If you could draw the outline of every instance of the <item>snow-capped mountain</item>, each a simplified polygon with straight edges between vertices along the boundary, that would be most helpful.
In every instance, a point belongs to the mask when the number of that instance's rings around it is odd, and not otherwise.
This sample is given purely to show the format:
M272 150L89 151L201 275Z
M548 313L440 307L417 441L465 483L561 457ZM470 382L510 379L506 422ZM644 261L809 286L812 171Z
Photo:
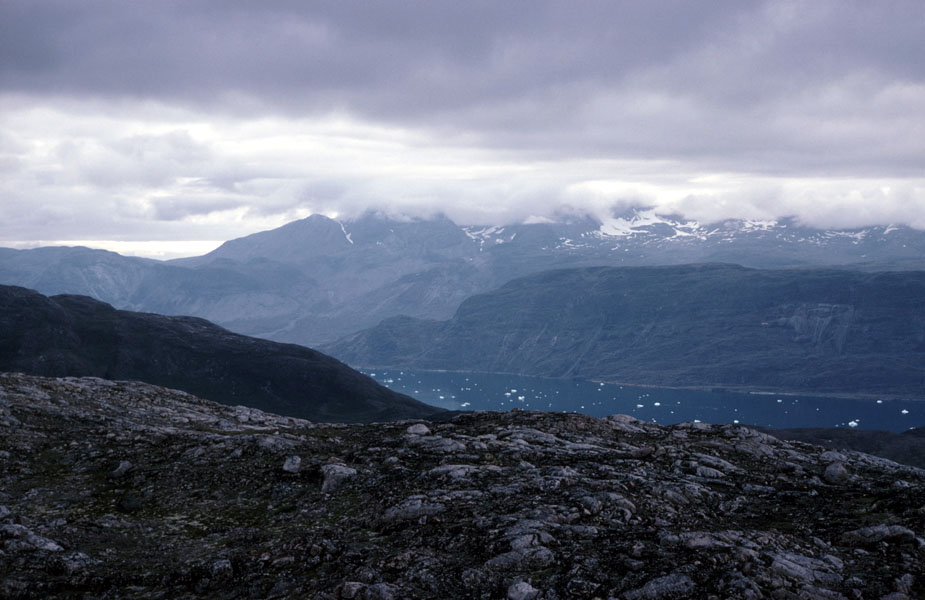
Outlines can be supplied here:
M626 213L600 220L589 219L573 223L556 223L521 225L502 227L463 227L464 231L483 250L532 238L525 232L543 227L551 233L537 251L591 255L602 258L609 253L612 260L626 264L668 264L709 260L733 262L747 266L778 267L805 265L858 265L862 264L921 267L925 258L925 233L905 227L891 225L845 230L823 230L802 226L793 219L769 220L730 220L707 224L677 216L657 214L654 210L635 209Z
M466 297L495 288L516 277L554 268L581 266L616 266L724 262L764 268L819 266L844 266L870 270L925 269L925 233L905 227L879 226L853 230L817 230L788 219L773 221L736 220L707 224L645 210L634 210L601 220L588 217L495 226L457 224L447 218L399 220L371 214L352 220L337 221L317 214L275 229L232 240L205 256L166 262L137 259L83 248L46 248L20 251L0 249L0 283L25 286L47 294L72 293L89 295L123 309L201 316L240 333L305 344L327 342L400 314L433 319L448 319Z

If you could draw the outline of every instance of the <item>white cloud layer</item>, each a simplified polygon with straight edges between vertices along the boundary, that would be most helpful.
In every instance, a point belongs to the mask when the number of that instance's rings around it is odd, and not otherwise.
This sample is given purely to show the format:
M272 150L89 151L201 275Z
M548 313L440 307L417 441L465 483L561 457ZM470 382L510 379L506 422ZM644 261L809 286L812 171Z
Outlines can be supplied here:
M925 59L919 49L925 36L925 4L916 1L720 2L411 2L355 3L247 2L143 3L6 0L0 11L0 245L33 245L40 240L81 240L146 254L181 252L185 239L195 243L188 251L317 212L350 216L368 209L415 215L442 213L464 223L495 223L548 218L564 210L604 215L628 205L647 205L707 222L731 218L794 217L821 228L899 223L925 229Z

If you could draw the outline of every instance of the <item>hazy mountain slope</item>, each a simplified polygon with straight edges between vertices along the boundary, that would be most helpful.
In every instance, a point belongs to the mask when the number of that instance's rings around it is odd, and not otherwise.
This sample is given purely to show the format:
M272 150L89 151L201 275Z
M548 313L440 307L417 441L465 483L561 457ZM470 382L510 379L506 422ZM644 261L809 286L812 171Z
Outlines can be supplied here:
M237 335L201 319L118 311L107 305L84 296L57 296L50 298L22 288L0 286L0 370L55 376L95 376L113 379L132 379L183 390L226 404L240 404L319 421L365 421L417 417L435 413L433 408L379 386L373 380L312 349Z
M925 256L925 234L904 228L878 227L848 231L821 231L799 226L792 221L770 222L732 221L708 226L642 211L632 211L620 217L601 222L587 217L554 222L490 227L460 227L448 219L396 221L369 214L354 221L335 222L318 214L275 230L231 241L210 254L182 263L202 266L220 258L236 261L258 257L293 264L310 274L323 292L323 299L288 320L278 319L276 329L248 330L274 339L323 341L400 314L426 318L448 318L466 296L493 289L514 278L556 267L685 263L695 260L722 260L756 266L859 264L913 266Z
M462 413L443 422L337 426L315 425L254 410L226 407L173 391L142 384L82 379L53 380L0 373L0 598L352 598L365 600L451 598L679 600L715 598L754 599L920 598L925 571L922 513L925 471L854 452L833 452L805 444L785 442L745 427L686 423L667 427L620 416L598 419L576 414L525 412Z
M428 260L457 258L471 254L470 239L460 227L445 217L423 220L398 221L370 214L355 220L342 222L333 220L321 215L314 215L285 225L273 230L261 232L226 242L215 250L201 257L176 261L181 264L201 264L217 258L240 260L256 258L270 258L281 262L300 264L321 257L329 257L352 254L362 257L356 261L369 267L374 263L392 262L396 258Z
M162 262L132 257L127 257L111 252L80 247L48 247L26 250L16 250L0 248L0 283L25 287L38 290L45 294L78 293L100 299L115 305L126 307L131 304L136 290L149 278L163 266Z
M444 322L397 318L325 347L327 351L353 365L428 368L504 372L561 377L599 378L616 381L671 385L744 386L811 391L883 393L925 393L925 272L867 273L825 270L755 270L729 265L688 265L667 267L589 268L550 271L512 281L495 291L466 299L452 319Z
M465 297L494 289L513 278L559 267L650 265L718 261L763 267L806 265L850 265L853 269L925 268L925 233L902 227L883 226L843 231L822 231L801 226L793 221L729 221L708 225L637 209L604 221L579 216L554 223L536 223L499 226L460 226L446 218L395 220L371 213L354 220L337 221L318 215L230 241L207 255L164 263L80 248L48 248L18 251L0 249L0 283L29 287L46 294L69 293L88 295L123 309L200 316L241 333L302 344L326 343L399 314L438 319L450 318Z
M266 322L281 318L288 321L292 314L306 311L317 294L318 284L299 268L264 259L243 261L216 260L200 267L185 267L163 262L123 256L110 252L85 248L50 247L23 251L0 249L0 283L30 288L48 295L64 293L86 295L124 309L176 315L189 314L218 321L238 331L258 329Z

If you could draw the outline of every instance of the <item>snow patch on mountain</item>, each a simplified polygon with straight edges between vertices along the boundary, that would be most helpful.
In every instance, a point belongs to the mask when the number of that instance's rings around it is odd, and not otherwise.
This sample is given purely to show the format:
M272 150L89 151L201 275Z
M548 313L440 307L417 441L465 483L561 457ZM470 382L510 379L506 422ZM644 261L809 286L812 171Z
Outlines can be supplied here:
M344 225L344 224L339 222L340 227L346 239L351 245L354 244L350 233L348 233Z
M782 225L776 220L758 220L746 219L741 221L740 229L743 231L768 231L776 228L780 226L786 227Z
M667 238L684 237L698 237L703 239L704 230L697 221L683 221L659 215L653 210L635 210L630 214L621 216L602 219L600 227L596 232L591 232L598 238L648 236L655 234L654 227L662 226L672 233L662 236Z
M496 244L502 244L506 241L511 241L516 237L516 232L511 236L509 240L505 240L502 236L505 230L504 226L477 227L469 226L463 226L461 228L467 237L478 243L481 248L487 243Z
M853 238L855 244L861 242L870 233L869 230L863 230L859 231L829 231L825 232L824 236L830 238Z

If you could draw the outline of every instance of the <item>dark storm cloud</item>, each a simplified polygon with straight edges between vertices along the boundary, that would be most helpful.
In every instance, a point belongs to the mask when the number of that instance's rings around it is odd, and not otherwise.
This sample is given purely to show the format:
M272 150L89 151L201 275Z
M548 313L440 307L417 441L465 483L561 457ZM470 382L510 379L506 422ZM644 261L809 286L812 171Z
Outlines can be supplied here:
M239 115L276 113L291 117L339 111L365 119L432 130L479 145L529 150L541 156L696 158L704 167L782 173L794 172L908 175L925 159L921 130L925 109L919 104L925 79L921 49L925 4L919 1L709 2L462 2L454 1L390 2L46 2L6 0L0 7L0 84L5 92L99 98L150 99Z
M624 72L660 61L697 42L711 25L719 25L738 3L711 3L712 16L686 2L668 3L653 11L638 3L448 2L308 2L35 2L30 0L3 4L2 71L6 87L32 91L138 95L205 100L228 93L247 93L272 104L324 108L340 105L372 112L402 112L424 107L437 112L456 106L497 100L564 83L588 79L620 77Z

